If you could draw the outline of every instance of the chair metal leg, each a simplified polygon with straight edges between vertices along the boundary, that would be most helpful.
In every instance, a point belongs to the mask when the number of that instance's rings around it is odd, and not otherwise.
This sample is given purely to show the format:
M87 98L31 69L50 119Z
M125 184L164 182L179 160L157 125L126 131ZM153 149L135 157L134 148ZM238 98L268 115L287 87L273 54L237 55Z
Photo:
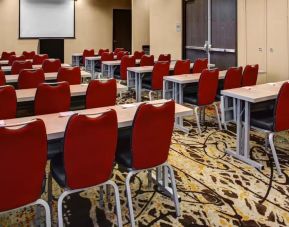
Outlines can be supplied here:
M152 95L153 91L149 91L149 100L152 101L153 99Z
M148 178L148 187L151 188L152 184L152 170L148 170L147 176Z
M70 193L66 191L64 191L60 196L58 200L58 225L59 227L63 227L63 214L62 205L64 198Z
M53 191L52 186L52 176L49 170L48 177L48 186L47 193L48 199L48 203L50 207L52 213L52 208L53 196L52 189Z
M214 105L216 113L216 115L219 127L219 130L222 130L222 126L220 117L218 108L216 104L217 103L212 104Z
M37 204L42 205L44 207L46 216L46 225L47 227L51 227L51 214L49 206L47 202L41 199L39 199L34 203Z
M170 177L171 183L173 194L173 198L175 205L176 212L176 216L179 217L181 215L180 210L179 200L178 198L176 184L174 173L172 167L168 164L163 165L168 169Z
M107 184L106 187L106 195L107 201L110 201L111 195L110 188L110 184Z
M133 174L134 174L133 172L129 172L126 178L126 189L127 199L129 211L130 220L131 224L131 227L135 227L135 220L134 216L132 200L130 184L130 180Z
M116 209L117 215L117 222L119 227L122 227L123 226L122 223L121 208L120 203L120 199L118 187L113 181L109 180L107 183L107 186L110 185L113 187L115 196Z
M197 125L199 133L200 134L202 134L200 122L199 116L198 112L199 114L199 107L195 107L194 109L196 120Z
M274 133L270 133L269 136L269 141L270 145L274 160L277 170L279 175L283 175L282 174L278 158L274 144Z

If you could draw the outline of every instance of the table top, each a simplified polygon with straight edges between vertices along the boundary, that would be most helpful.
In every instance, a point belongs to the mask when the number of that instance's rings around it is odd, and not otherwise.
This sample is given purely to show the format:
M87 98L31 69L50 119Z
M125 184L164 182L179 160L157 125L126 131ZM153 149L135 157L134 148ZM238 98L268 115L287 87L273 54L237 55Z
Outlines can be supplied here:
M6 81L6 83L17 83L18 81L19 74L15 74L13 75L5 75ZM54 72L52 73L45 73L45 80L47 81L52 80L56 80L57 78L57 76L58 72ZM91 78L91 74L90 73L85 71L81 71L81 77L84 78Z
M116 60L112 61L103 61L102 63L103 65L112 66L116 66L121 65L121 60ZM136 59L136 64L140 64L140 59Z
M86 57L85 60L92 61L100 61L101 60L101 56L95 56L93 57ZM114 55L114 59L117 59L117 57L118 56Z
M127 68L128 71L136 73L148 73L153 71L154 66L143 66L139 67L131 67ZM174 61L173 60L170 64L170 70L174 70L174 69L176 62ZM191 63L190 66L191 70L193 67L194 63Z
M190 74L178 75L166 76L165 75L164 80L180 84L185 84L198 82L200 78L201 74L202 73L198 73L194 74ZM219 79L224 79L226 75L226 70L219 72Z
M233 89L225 90L221 91L221 94L225 96L234 98L253 103L256 103L270 100L275 99L277 98L279 91L284 82L289 82L289 81L279 81L281 82L272 83L268 83L249 87L245 87Z
M60 117L58 112L53 114L43 115L37 116L27 117L5 120L6 125L14 124L29 121L36 118L42 119L45 123L47 136L48 140L63 138L65 130L69 117ZM131 126L138 106L141 103L135 103L133 107L127 108L125 106L121 105L91 109L75 111L75 113L90 114L95 114L100 113L109 109L113 109L116 110L118 119L118 126L119 128ZM193 110L184 106L176 104L175 112L175 116L178 117L189 116L193 114ZM155 104L159 104L168 100L157 100L150 102Z
M11 71L12 66L3 66L1 67L2 71L7 72ZM38 69L42 68L42 65L32 65L33 70L34 69ZM60 65L62 66L60 67L71 67L71 65L64 63Z
M33 89L22 89L16 90L17 100L17 102L22 102L33 101L35 98L36 90L38 89L34 88L31 88ZM81 96L85 95L88 87L88 84L80 84L76 85L70 85L70 90L72 98L73 97L77 96ZM127 87L118 83L117 84L117 92L119 93L123 91L127 91Z

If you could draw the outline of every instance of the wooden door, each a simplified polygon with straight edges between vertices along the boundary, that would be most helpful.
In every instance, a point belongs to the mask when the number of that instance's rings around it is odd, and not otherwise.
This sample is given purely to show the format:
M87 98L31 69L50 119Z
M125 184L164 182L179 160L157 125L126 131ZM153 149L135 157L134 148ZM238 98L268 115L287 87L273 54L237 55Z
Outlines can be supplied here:
M132 40L132 19L131 10L123 9L114 9L113 12L113 49L118 48L124 48L129 51L131 52Z
M267 0L267 74L268 82L272 82L276 81L287 80L289 79L288 74L288 39L288 0Z

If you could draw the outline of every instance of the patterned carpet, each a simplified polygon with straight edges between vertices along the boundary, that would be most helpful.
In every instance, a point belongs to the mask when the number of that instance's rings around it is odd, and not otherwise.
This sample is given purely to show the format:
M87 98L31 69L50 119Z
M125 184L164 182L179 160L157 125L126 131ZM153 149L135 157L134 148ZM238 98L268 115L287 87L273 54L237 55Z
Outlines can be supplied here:
M267 154L264 145L264 135L252 130L251 139L251 154L253 158L265 166L264 170L259 171L225 154L225 148L235 148L234 124L230 125L228 131L218 131L217 126L213 118L209 119L203 128L204 132L200 137L196 132L196 126L192 117L186 118L185 124L192 129L189 135L176 130L173 136L169 159L169 163L174 167L178 191L181 198L181 217L176 218L173 202L155 187L148 187L147 178L145 173L138 174L132 181L133 202L136 219L138 226L268 226L289 226L289 145L286 133L277 138L277 148L282 170L283 176L278 176L273 164L271 155ZM113 226L117 222L114 213L114 201L113 196L109 202L105 199L105 209L100 208L98 201L99 196L97 190L92 190L68 197L65 201L64 208L65 214L64 218L67 226ZM34 208L24 210L0 216L0 226L34 226ZM116 166L113 178L119 187L120 191L123 221L125 226L129 226L128 211L126 204L125 188L124 184L126 173L122 172ZM55 181L53 191L55 197L58 197L61 192ZM56 209L57 199L53 203L54 213L53 218L55 227L57 222ZM119 103L133 101L128 97L124 97ZM45 193L42 198L48 198ZM210 109L206 114L211 115Z

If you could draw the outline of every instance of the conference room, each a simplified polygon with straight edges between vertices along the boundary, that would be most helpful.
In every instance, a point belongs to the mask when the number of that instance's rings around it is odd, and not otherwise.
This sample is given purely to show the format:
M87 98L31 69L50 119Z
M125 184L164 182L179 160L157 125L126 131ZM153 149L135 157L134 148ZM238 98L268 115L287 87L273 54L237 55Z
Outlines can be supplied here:
M40 0L0 0L0 226L74 226L79 227L102 226L237 226L249 227L268 226L289 226L289 18L289 0Z

